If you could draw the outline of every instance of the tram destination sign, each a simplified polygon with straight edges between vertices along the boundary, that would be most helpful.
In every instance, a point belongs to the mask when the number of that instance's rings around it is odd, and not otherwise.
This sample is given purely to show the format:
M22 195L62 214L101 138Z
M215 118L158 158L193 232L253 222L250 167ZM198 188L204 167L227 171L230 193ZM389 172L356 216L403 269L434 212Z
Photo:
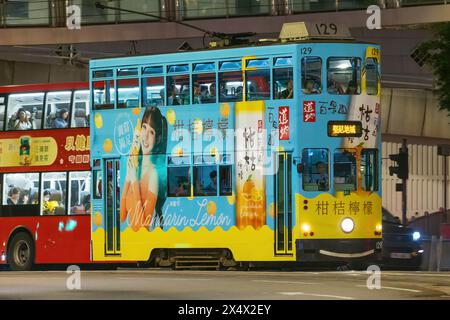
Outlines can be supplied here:
M328 136L331 137L361 137L362 135L362 123L359 121L329 121L328 124Z

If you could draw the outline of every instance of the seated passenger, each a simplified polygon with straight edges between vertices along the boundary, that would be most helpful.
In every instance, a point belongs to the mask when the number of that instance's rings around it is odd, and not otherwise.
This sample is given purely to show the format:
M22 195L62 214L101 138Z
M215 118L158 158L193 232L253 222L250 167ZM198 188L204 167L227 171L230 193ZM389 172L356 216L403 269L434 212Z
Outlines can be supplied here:
M178 185L176 190L175 193L176 196L186 196L190 194L189 185L187 179L185 178L180 177L178 180Z
M328 182L327 164L323 163L325 162L318 161L315 166L316 166L316 173L312 174L310 178L310 182L313 183L317 184L318 188L318 191L326 191L329 189Z
M59 205L58 201L50 201L51 192L49 190L45 190L43 194L43 214L46 215L53 215L55 214L55 210Z
M179 105L181 104L178 97L178 90L176 86L174 85L172 85L172 86L168 88L168 93L167 91L168 97L168 105Z
M315 88L314 84L314 81L312 80L307 80L305 84L304 83L303 93L308 94L316 94L321 93Z
M30 118L25 109L21 108L20 108L17 113L18 118L15 120L14 127L15 130L29 130L33 128L32 121L31 123Z
M201 92L201 88L199 84L197 83L195 83L193 87L193 104L201 104L202 102Z
M217 174L216 170L212 170L209 175L210 179L210 184L204 188L205 192L206 190L208 194L215 193L217 192Z
M347 87L346 94L357 94L357 85L355 81L354 80L350 80Z
M55 119L54 124L54 128L67 128L68 126L68 118L69 114L68 110L64 109L60 109L58 117Z
M16 187L12 187L8 193L7 205L15 205L19 204L20 192L19 188Z
M291 79L289 80L288 80L286 85L286 89L280 92L278 98L281 99L292 99L293 97L293 80Z

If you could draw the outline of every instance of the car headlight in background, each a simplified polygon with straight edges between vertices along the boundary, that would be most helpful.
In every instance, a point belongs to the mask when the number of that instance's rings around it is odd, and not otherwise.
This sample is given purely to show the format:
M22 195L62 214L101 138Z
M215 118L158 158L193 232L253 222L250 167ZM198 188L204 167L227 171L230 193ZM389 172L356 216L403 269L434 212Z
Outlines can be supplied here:
M415 241L419 240L421 236L420 233L421 232L417 232L417 231L413 233L413 240Z
M354 221L350 218L344 218L341 222L341 228L345 233L349 233L353 231L355 224L354 226Z

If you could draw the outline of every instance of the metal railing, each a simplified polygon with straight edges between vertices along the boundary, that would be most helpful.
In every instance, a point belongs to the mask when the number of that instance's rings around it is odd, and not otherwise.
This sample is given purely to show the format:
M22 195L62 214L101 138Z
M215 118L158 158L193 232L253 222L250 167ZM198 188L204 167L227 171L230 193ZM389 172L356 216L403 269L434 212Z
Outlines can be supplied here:
M354 10L364 9L373 4L378 5L382 8L398 8L404 6L413 6L443 4L447 4L450 0L103 0L102 3L111 6L120 7L178 20L202 19L211 18L227 18L247 16L265 16L288 15L306 12L316 12ZM135 14L110 10L103 10L95 7L96 0L42 0L12 1L0 0L0 27L33 26L42 26L59 27L65 25L66 17L66 7L70 5L78 5L81 9L81 25L126 23L141 21L155 21L156 19Z

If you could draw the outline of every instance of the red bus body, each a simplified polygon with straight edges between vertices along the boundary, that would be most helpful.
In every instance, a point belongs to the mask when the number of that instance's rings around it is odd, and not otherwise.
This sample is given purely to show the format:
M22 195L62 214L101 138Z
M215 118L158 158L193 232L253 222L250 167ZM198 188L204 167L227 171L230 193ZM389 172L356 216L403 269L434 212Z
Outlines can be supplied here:
M31 217L26 207L37 208L35 203L27 206L23 205L24 215L8 216L10 206L5 205L2 199L0 217L0 264L6 264L8 247L13 236L19 232L26 232L34 241L34 264L82 264L91 263L90 237L91 217L87 209L83 215L76 212L69 213L72 209L68 197L68 190L71 186L71 181L67 179L65 201L65 215L43 215L34 213ZM5 174L31 172L85 171L90 171L89 156L89 128L41 129L14 131L6 131L8 120L6 116L6 107L3 106L4 125L0 130L0 146L10 145L23 136L28 136L32 139L39 139L43 137L56 144L57 148L49 153L57 151L56 157L48 156L47 163L39 164L39 156L35 151L36 165L32 165L35 159L31 159L31 165L25 167L14 163L7 163L6 159L8 150L0 150L0 172L1 178L0 185L3 184ZM5 105L9 94L44 92L88 90L88 82L76 83L33 85L0 87L0 100L2 96ZM44 100L42 118L44 120L47 100ZM7 187L3 185L1 197L5 196L3 189ZM37 192L41 198L41 185ZM41 200L37 201L40 209ZM74 104L71 102L70 111ZM38 182L42 183L41 177Z

